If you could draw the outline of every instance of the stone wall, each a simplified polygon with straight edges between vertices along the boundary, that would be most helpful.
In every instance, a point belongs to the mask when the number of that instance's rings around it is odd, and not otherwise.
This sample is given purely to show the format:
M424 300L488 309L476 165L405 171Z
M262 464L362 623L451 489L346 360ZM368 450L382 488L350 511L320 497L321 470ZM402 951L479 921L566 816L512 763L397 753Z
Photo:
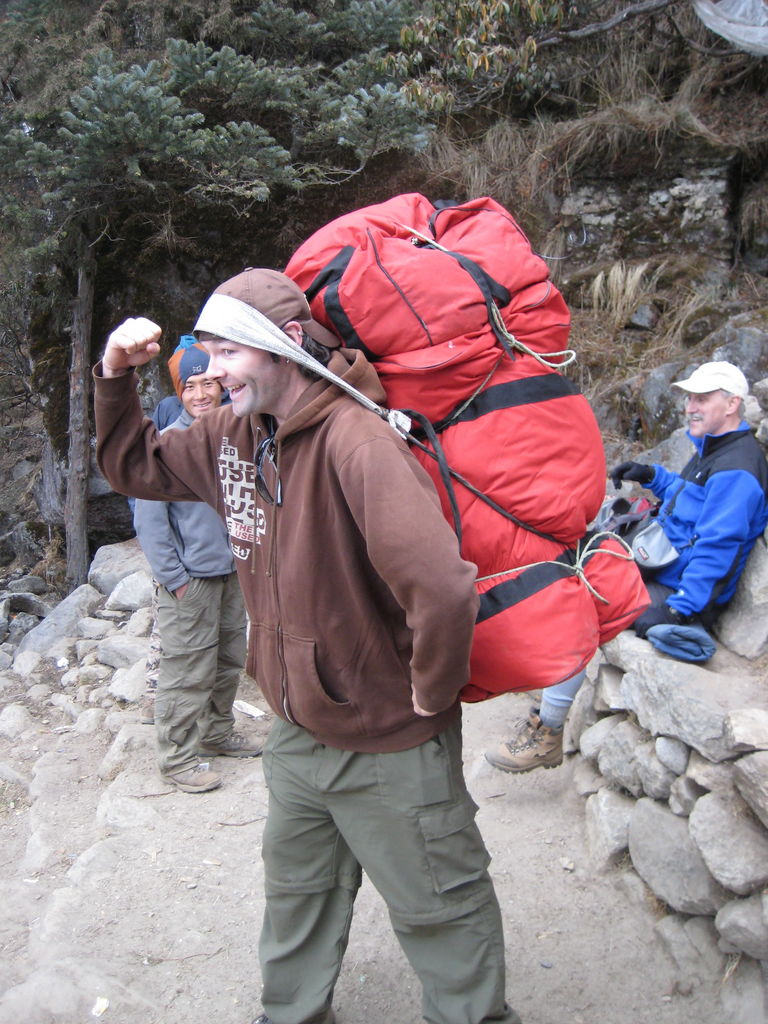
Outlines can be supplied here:
M585 799L586 833L595 870L625 866L662 910L657 930L677 969L679 991L688 992L703 978L721 974L724 1019L730 1024L768 1024L768 530L752 551L733 599L716 624L717 653L703 666L676 661L627 630L603 647L594 658L567 720L563 745L576 760L573 780ZM632 456L642 462L658 462L678 472L691 456L692 447L679 423L679 407L668 403L669 384L708 358L731 360L744 368L752 387L745 414L759 441L768 449L768 382L765 378L768 334L760 312L733 318L710 338L712 353L686 365L667 363L651 374L638 393L647 417L657 416L668 436L654 448Z
M728 1021L763 1024L768 1017L768 686L762 666L745 661L722 647L706 666L683 663L661 654L627 630L605 646L593 661L567 721L564 748L577 759L573 780L585 799L586 829L591 859L597 871L628 864L665 911L656 928L677 968L679 991L690 991L700 978L720 974L731 983L721 991Z

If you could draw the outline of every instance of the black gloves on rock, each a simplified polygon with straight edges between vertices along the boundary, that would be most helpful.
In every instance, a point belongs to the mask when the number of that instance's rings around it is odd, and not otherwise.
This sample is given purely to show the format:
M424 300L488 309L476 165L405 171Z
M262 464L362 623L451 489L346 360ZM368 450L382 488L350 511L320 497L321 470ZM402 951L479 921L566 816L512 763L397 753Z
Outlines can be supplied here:
M636 635L641 638L646 638L647 631L655 625L686 625L694 623L698 618L693 615L685 615L665 603L660 606L652 606L645 611L633 625Z
M613 485L617 489L620 487L623 480L635 481L643 485L650 483L656 473L654 467L649 465L631 461L626 461L617 465L610 470L610 474Z

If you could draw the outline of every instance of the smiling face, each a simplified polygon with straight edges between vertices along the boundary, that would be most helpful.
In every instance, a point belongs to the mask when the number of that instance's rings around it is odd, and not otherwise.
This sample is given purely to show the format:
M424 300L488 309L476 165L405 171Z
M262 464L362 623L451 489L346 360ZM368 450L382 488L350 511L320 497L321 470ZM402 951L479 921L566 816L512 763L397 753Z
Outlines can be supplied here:
M200 338L210 357L207 376L219 381L222 387L229 390L232 410L237 417L244 417L255 414L272 415L279 421L285 419L296 400L310 382L302 377L294 362L281 358L276 358L264 350L234 342L201 332ZM291 325L282 328L288 335L292 337Z
M207 412L220 406L222 399L222 389L217 380L213 379L207 372L188 377L181 394L181 400L185 409L193 418L197 418Z
M690 434L695 437L703 437L707 434L717 436L736 429L740 422L740 401L739 397L720 390L702 393L687 393L685 400L685 412Z

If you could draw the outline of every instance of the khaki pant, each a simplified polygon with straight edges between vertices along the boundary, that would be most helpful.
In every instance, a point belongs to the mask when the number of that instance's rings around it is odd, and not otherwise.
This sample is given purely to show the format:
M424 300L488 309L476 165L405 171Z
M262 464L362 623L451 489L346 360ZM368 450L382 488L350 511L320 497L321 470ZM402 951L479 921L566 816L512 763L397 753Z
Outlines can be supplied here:
M280 720L274 724L262 758L269 791L269 810L263 838L266 908L260 944L264 1011L275 1024L301 1024L318 1016L330 1005L348 939L354 901L363 869L386 902L394 932L423 986L423 1017L432 1024L519 1024L519 1017L505 1004L504 946L499 908L487 869L490 858L474 820L476 807L466 789L462 771L460 726L458 722L434 739L407 751L376 755L342 751L318 745L305 730Z
M208 579L192 578L182 599L178 600L162 586L158 593L158 625L162 643L155 706L155 727L159 767L162 774L172 774L194 767L198 762L198 747L201 742L217 744L231 732L234 722L233 706L246 653L246 621L244 603L235 572L225 576Z

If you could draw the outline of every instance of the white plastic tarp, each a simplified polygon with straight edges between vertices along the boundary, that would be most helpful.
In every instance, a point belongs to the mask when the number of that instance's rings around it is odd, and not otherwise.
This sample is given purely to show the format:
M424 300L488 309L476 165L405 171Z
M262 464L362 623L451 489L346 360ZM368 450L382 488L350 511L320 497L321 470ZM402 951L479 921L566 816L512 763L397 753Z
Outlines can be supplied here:
M716 2L709 0L693 0L694 8L698 16L709 29L732 43L736 48L758 56L768 55L768 5L762 0L720 0Z

